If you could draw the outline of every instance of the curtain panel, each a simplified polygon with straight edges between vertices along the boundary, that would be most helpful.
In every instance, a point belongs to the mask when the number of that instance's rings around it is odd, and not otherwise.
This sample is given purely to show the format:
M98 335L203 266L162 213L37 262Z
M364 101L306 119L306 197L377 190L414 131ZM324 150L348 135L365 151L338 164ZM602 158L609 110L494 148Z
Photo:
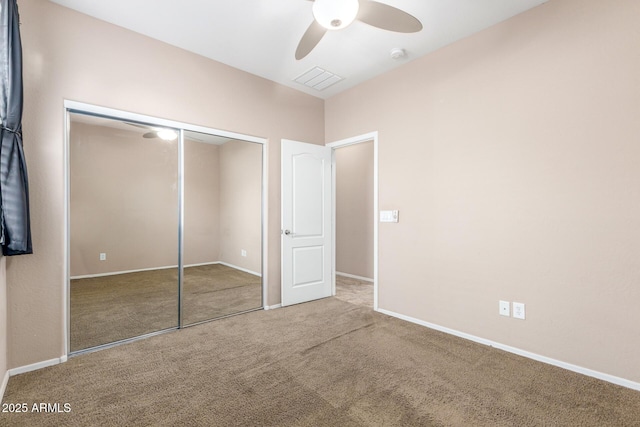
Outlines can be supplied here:
M20 23L16 0L0 0L0 22L2 27L0 37L0 116L1 120L0 165L0 243L4 255L32 254L32 247L30 225L28 183L27 171L22 142L23 83L22 78L22 51L19 27Z

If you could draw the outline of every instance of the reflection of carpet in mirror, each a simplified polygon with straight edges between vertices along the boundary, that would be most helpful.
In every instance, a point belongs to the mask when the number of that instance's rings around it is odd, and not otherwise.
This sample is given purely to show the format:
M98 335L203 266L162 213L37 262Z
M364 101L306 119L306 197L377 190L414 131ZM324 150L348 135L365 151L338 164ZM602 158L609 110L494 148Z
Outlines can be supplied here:
M169 328L175 328L178 324L178 270L173 268L90 278L71 280L71 351L76 351ZM220 264L184 268L184 308L183 319L185 325L261 307L262 303L261 278L251 274Z

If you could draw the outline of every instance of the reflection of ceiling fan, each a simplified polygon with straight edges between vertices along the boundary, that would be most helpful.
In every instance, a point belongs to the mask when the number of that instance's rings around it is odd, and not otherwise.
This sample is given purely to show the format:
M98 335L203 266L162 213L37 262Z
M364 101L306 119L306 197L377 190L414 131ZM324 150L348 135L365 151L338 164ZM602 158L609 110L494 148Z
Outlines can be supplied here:
M178 138L178 134L174 130L165 128L156 128L149 126L134 123L130 122L124 122L127 124L132 126L150 130L150 131L143 134L143 138L160 138L167 141L172 141Z
M360 21L375 27L395 32L410 33L420 31L423 27L420 21L408 13L389 5L371 0L313 0L312 12L315 18L302 37L295 52L295 57L298 61L308 55L319 42L328 30L336 30L344 28L356 20Z

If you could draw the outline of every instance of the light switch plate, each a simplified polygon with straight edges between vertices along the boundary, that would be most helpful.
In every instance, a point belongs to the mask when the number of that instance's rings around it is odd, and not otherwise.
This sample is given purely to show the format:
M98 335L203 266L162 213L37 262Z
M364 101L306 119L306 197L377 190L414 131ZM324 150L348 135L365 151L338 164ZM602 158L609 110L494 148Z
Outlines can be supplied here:
M380 211L380 222L384 222L397 223L399 220L399 211L397 210L383 210L385 211Z

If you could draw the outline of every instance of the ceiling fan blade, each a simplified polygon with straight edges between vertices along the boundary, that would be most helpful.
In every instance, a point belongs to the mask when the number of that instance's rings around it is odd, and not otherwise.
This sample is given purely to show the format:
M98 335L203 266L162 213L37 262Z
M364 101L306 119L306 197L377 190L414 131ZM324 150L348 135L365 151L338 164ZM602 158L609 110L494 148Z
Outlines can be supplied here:
M405 33L411 33L420 31L423 27L420 21L410 14L392 6L374 1L370 0L360 2L360 7L357 19L369 25L379 28L391 31Z
M303 58L309 54L315 47L323 37L327 30L314 20L310 25L302 37L299 43L295 53L295 59L299 60Z
M151 131L153 132L148 132L144 134L143 133L143 138L147 138L148 139L153 138L157 138L158 136L157 132L155 131Z

